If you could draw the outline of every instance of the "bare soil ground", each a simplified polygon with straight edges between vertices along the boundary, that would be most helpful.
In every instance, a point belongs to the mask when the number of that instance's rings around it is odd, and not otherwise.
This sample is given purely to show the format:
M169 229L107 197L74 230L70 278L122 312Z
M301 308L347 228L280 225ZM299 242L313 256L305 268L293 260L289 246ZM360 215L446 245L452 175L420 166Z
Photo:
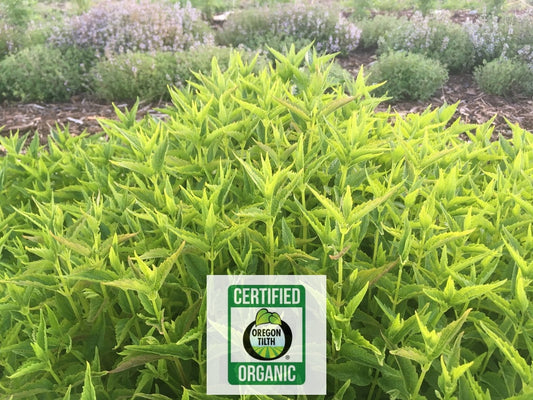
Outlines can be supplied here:
M518 124L527 130L533 131L533 99L520 97L506 98L485 94L475 84L472 75L452 75L443 88L427 101L407 101L394 104L384 104L379 107L386 110L390 105L392 110L404 115L408 113L420 112L429 107L438 107L445 103L450 104L460 102L456 114L462 121L470 123L484 123L496 115L494 122L494 139L499 135L510 136L511 132L505 120ZM37 131L43 143L52 129L68 127L71 134L76 135L84 131L95 133L102 131L98 119L107 118L112 119L116 118L112 105L99 103L84 97L76 97L67 103L47 103L39 104L5 103L0 105L0 134L7 135L11 132L25 133L29 131ZM348 58L338 60L341 65L356 75L361 65L368 65L376 59L372 53L361 53ZM156 109L165 106L166 104L145 103L140 105L138 114L139 118L149 114L162 116ZM116 104L122 110L128 104Z

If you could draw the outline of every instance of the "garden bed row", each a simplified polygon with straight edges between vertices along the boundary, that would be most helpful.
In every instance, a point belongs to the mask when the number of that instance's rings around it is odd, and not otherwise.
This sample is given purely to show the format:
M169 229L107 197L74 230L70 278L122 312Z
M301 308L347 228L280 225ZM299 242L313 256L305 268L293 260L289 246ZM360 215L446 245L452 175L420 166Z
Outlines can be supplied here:
M346 18L341 9L331 6L292 4L232 12L220 29L214 29L203 19L200 11L190 6L170 5L163 3L100 3L83 14L65 19L54 28L40 31L36 28L29 43L22 44L13 42L15 27L4 24L0 29L0 57L5 56L0 63L0 100L23 101L65 101L77 94L84 93L105 101L133 100L138 97L147 100L168 99L167 85L182 86L195 77L190 71L209 71L212 56L216 56L223 67L233 47L252 54L257 51L264 54L267 46L280 50L294 44L298 49L312 41L320 53L339 53L339 57L347 57L361 51L375 51L380 57L370 70L373 82L387 81L380 94L386 92L395 100L428 99L453 74L473 72L478 85L487 93L509 96L517 94L533 97L533 32L530 28L533 18L529 13L497 17L473 14L459 23L453 22L451 12L436 11L426 16L416 12L406 15L379 14L364 19ZM339 80L350 78L339 70Z

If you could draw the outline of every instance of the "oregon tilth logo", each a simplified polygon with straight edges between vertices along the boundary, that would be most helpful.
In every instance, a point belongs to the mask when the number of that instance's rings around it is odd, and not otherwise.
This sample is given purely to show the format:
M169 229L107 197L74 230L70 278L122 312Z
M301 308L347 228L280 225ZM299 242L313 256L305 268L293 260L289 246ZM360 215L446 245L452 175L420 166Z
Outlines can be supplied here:
M247 353L254 358L260 360L275 360L285 355L288 351L292 343L292 332L289 326L286 322L282 321L278 313L274 312L269 312L266 308L262 308L257 313L254 321L248 325L243 335L243 344Z
M207 394L257 395L266 394L297 394L322 395L326 393L326 276L278 275L214 275L207 277Z

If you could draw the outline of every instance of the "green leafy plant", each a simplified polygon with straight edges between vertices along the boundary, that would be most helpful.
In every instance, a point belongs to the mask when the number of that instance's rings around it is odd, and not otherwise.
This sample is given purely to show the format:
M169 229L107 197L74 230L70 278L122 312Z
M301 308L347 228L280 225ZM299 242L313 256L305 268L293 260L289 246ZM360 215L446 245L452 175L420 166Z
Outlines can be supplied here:
M96 398L205 399L205 278L207 274L323 274L327 276L328 368L327 398L406 399L528 398L532 384L531 315L533 238L532 184L533 135L512 124L513 138L491 142L492 124L468 125L454 119L455 105L404 116L374 110L383 99L373 97L362 73L343 86L332 84L328 77L332 58L293 49L284 54L273 50L275 64L257 72L235 52L224 73L214 61L209 74L198 74L196 84L170 91L173 104L164 110L168 118L136 118L136 108L117 112L118 120L102 121L102 135L73 137L67 130L55 130L44 147L37 136L0 136L0 144L6 153L0 161L0 393L3 398L46 399Z
M393 15L383 14L379 14L371 18L363 19L357 22L358 27L362 30L361 34L360 43L361 48L366 49L377 49L380 39L384 37L389 31L400 31L405 29L410 25L407 19L403 17L398 17Z
M423 15L426 15L430 13L435 7L435 0L416 0L416 5L418 10L422 12Z
M33 10L34 5L35 7L35 0L0 0L0 14L8 23L22 28L26 27L34 15Z
M379 91L386 92L393 100L408 99L416 100L429 98L439 88L445 83L448 78L447 70L437 61L416 53L396 52L391 52L378 58L378 61L371 66L370 71L372 82L379 82L386 81L386 84Z
M520 94L529 96L533 96L533 72L530 66L526 63L519 60L501 59L497 59L476 68L474 75L476 82L484 92L499 95L506 96Z
M134 100L138 98L149 100L160 99L170 99L168 85L182 87L186 85L188 81L196 79L194 75L197 71L206 73L210 71L212 58L216 57L223 70L228 63L231 50L227 48L203 46L187 51L174 53L166 52L160 52L155 54L139 53L129 53L117 56L97 63L90 73L91 81L90 85L98 98L109 101L126 100ZM249 57L243 52L244 57Z
M352 8L352 18L355 18L356 20L360 20L369 16L370 14L372 2L371 0L352 0L351 4Z
M79 66L71 64L63 58L63 54L60 50L44 45L39 45L26 48L15 54L9 56L0 62L0 98L27 101L65 101L80 90L82 82Z
M222 30L217 33L216 39L219 44L236 47L241 46L252 50L265 49L271 47L280 49L289 47L293 44L299 49L305 47L312 39L320 52L333 53L340 52L346 55L354 51L358 47L360 31L355 25L339 15L338 10L325 5L297 3L288 5L277 5L270 7L243 10L230 15Z
M486 4L486 11L488 14L499 15L502 13L503 8L505 4L505 0L489 0L485 2Z
M474 64L474 45L468 33L461 25L454 23L446 16L423 17L415 14L409 21L401 20L387 24L378 41L378 53L386 53L392 51L404 51L421 54L437 60L448 69L451 73L466 72L470 71Z

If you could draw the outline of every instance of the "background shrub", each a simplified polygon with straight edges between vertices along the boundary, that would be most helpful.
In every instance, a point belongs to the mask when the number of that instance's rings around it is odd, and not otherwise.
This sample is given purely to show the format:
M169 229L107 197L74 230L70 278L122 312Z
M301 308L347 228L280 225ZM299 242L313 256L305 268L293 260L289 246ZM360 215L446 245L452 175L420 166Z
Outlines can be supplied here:
M352 10L352 12L351 16L356 19L359 20L366 18L370 15L371 8L372 4L372 0L352 0L350 4L352 7L351 12Z
M499 22L499 18L494 16L480 18L474 22L470 21L466 21L463 26L469 36L474 48L474 62L476 66L486 62L499 58L504 52L510 40L508 33L503 30Z
M205 19L211 19L215 14L223 12L231 9L234 4L231 0L173 0L172 3L178 3L185 7L189 3L195 8L201 11Z
M227 65L231 51L231 49L211 46L204 46L186 51L178 52L158 52L154 54L140 53L128 53L115 56L97 63L91 71L91 85L96 96L101 99L108 101L144 99L150 100L169 99L168 86L184 87L187 81L194 79L193 71L206 73L210 71L212 58L216 57L223 71Z
M372 18L363 19L357 22L357 26L361 29L361 33L359 47L365 49L375 49L377 48L381 38L385 36L390 31L403 31L409 28L409 21L404 17L398 17L393 15L383 14L378 14Z
M34 8L36 1L34 0L0 0L0 15L3 21L15 26L23 28L31 21L34 15Z
M519 58L533 65L533 14L529 13L521 15L512 15L500 18L500 30L506 39L502 56L510 58Z
M469 36L474 48L474 54L475 64L478 65L500 58L519 58L527 62L533 63L533 31L531 27L533 24L533 16L527 13L519 16L508 16L503 17L492 16L480 18L476 22L468 21L464 23L463 27Z
M27 21L22 24L17 24L0 11L0 60L9 54L15 53L19 49L33 45L45 43L50 30L50 25L41 20L35 20Z
M424 15L428 15L435 7L435 0L416 0L416 5L418 10Z
M138 2L100 2L86 13L66 20L64 25L56 30L50 37L50 42L59 47L74 46L84 49L92 49L98 56L109 56L128 52L173 51L181 51L193 46L212 43L214 37L207 24L201 20L201 14L199 10L193 8L188 4L182 8L179 4L170 5L160 2L155 3L144 1Z
M379 41L379 52L384 53L392 51L404 51L422 54L440 61L451 72L455 73L470 70L474 63L474 48L467 32L459 25L451 22L445 14L429 17L424 17L416 13L409 22L395 25L384 33Z
M520 60L502 59L493 60L483 65L476 68L474 72L474 76L477 83L483 91L487 93L505 96L516 94L520 94L533 96L533 67L525 62Z
M242 45L249 49L255 50L269 46L277 49L288 48L293 42L300 49L314 39L317 51L330 53L339 52L347 54L355 50L358 46L360 31L356 26L343 18L336 12L324 6L299 3L295 4L258 9L240 11L231 15L226 22L222 31L217 34L217 42L223 45L232 46L238 46Z
M378 93L386 92L394 100L410 99L411 100L424 100L430 97L439 88L445 83L448 78L447 70L437 61L424 56L420 54L403 52L391 52L381 56L370 68L370 80L375 83L387 81L385 85L378 89Z
M435 22L431 24L431 28L430 39L431 43L428 49L424 54L439 61L443 65L452 73L470 72L474 64L474 48L466 31L458 24L449 22Z
M23 49L17 53L9 56L0 62L0 97L9 99L25 101L61 101L68 100L70 96L79 91L81 87L81 78L78 66L69 64L60 50L44 45L38 45Z
M15 47L17 36L17 30L13 26L9 24L3 19L0 13L0 60L9 54Z

